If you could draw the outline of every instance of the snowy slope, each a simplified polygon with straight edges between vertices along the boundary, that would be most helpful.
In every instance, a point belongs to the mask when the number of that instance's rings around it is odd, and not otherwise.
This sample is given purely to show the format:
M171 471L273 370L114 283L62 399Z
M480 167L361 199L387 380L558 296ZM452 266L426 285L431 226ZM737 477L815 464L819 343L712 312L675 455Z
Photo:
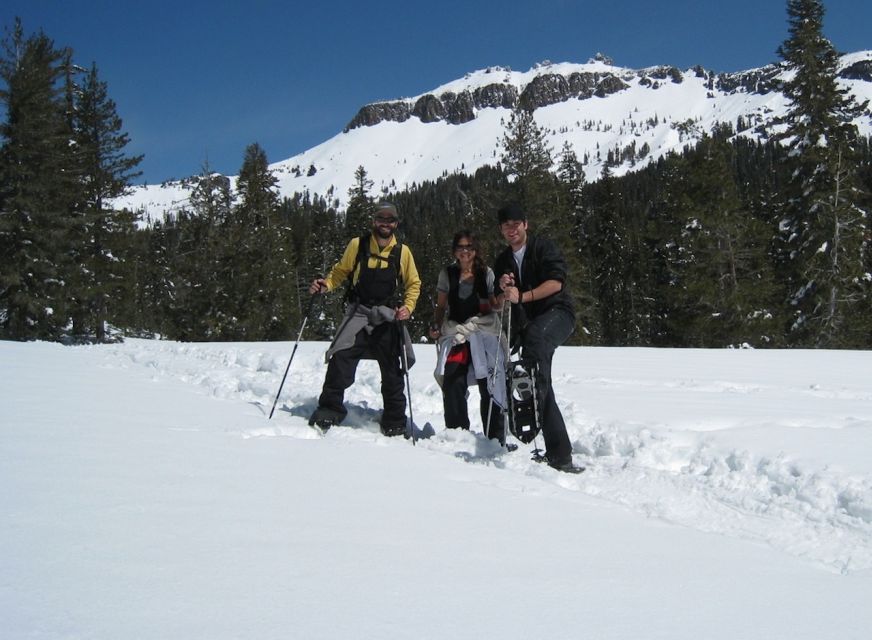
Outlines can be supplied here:
M559 348L555 357L556 388L583 475L566 476L530 461L528 447L504 455L476 433L446 432L441 425L441 398L432 376L434 348L420 344L410 381L418 442L383 438L372 423L380 405L376 366L365 361L348 396L350 423L319 438L305 423L321 385L325 343L301 343L273 420L266 419L291 350L291 344L194 344L131 340L121 345L67 348L52 344L0 342L0 616L3 638L209 638L580 638L697 640L867 638L872 616L872 391L869 387L870 352Z
M624 89L601 97L568 100L535 109L536 122L548 133L548 141L556 157L566 141L572 145L579 159L590 156L584 170L589 181L600 176L608 150L647 144L652 151L634 166L627 163L613 171L618 176L672 151L679 150L721 122L736 126L739 116L754 126L785 112L785 96L768 88L769 83L740 82L742 78L777 76L774 66L721 77L698 69L680 71L680 83L664 78L661 67L638 70L608 65L602 62L582 63L539 64L525 73L496 68L477 71L427 92L439 97L447 92L458 94L495 84L513 87L519 94L539 76L582 74L610 74L628 86ZM374 184L374 193L398 190L426 180L434 180L446 173L469 173L486 164L495 164L500 153L499 146L510 110L496 107L476 110L474 119L459 125L443 121L425 123L414 116L402 122L382 121L375 125L352 128L303 153L271 165L283 196L307 191L337 200L343 206L356 169L363 165ZM185 206L190 188L183 181L138 188L117 204L141 210L154 220ZM872 98L872 82L865 80L841 80L862 100ZM872 60L872 50L843 55L842 68ZM868 114L857 122L862 135L872 135L872 119ZM396 100L410 107L423 96ZM679 126L690 122L689 131ZM749 129L742 135L756 135Z

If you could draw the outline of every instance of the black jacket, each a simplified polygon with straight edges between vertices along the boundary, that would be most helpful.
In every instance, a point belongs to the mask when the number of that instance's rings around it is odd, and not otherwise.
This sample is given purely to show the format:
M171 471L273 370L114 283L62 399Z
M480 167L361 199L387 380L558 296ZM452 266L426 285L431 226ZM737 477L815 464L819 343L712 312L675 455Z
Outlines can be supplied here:
M530 291L546 280L557 280L563 284L562 290L552 296L515 306L523 307L523 315L528 319L533 319L551 309L562 308L574 316L575 312L567 284L567 264L560 250L552 240L528 234L526 251L523 260L520 278L511 247L507 247L497 256L494 267L495 279L495 296L502 292L499 282L500 277L506 273L513 273L520 292Z

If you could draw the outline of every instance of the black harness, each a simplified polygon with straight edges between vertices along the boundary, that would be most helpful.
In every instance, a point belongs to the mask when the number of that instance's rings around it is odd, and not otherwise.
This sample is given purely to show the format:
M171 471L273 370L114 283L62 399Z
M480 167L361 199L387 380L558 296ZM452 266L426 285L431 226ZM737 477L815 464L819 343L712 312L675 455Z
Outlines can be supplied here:
M348 301L369 307L381 305L394 306L398 303L401 280L400 260L402 248L402 244L398 241L387 258L376 254L371 254L369 247L371 235L367 234L359 238L356 266L349 275ZM374 258L381 263L387 263L387 267L377 266L373 269L369 265L369 258ZM354 272L358 273L357 283L354 283Z

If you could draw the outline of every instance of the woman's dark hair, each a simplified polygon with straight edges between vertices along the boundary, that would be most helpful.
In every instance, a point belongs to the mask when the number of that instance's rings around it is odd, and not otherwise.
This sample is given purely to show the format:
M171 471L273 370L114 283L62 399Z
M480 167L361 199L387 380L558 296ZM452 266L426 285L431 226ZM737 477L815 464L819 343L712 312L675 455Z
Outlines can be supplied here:
M475 256L473 260L473 270L475 274L486 274L486 265L480 243L476 235L467 229L463 229L454 234L452 245L452 257L457 247L462 239L466 238L472 246L475 251Z

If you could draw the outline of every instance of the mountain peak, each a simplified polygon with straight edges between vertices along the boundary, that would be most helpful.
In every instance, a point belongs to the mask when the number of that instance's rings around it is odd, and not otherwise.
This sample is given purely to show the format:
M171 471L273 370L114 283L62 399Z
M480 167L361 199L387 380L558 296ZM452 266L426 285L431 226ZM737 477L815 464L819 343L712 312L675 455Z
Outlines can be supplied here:
M594 181L603 171L609 154L622 160L609 168L613 175L621 175L695 142L702 135L725 123L733 126L741 136L760 138L768 136L768 125L789 107L780 89L786 69L782 63L734 73L716 73L697 66L685 71L665 64L637 70L614 65L612 59L599 52L585 63L541 61L524 73L498 65L474 71L418 96L372 103L361 107L342 132L310 150L271 165L282 196L308 192L326 197L343 207L358 167L363 166L374 185L373 194L399 190L451 173L471 173L481 167L498 163L506 116L518 107L532 111L553 150L569 143L583 164L586 178ZM190 181L136 188L131 195L118 200L118 205L144 210L153 218L187 207ZM872 50L842 55L839 80L862 100L872 98ZM864 136L872 136L872 118L868 113L856 123Z

